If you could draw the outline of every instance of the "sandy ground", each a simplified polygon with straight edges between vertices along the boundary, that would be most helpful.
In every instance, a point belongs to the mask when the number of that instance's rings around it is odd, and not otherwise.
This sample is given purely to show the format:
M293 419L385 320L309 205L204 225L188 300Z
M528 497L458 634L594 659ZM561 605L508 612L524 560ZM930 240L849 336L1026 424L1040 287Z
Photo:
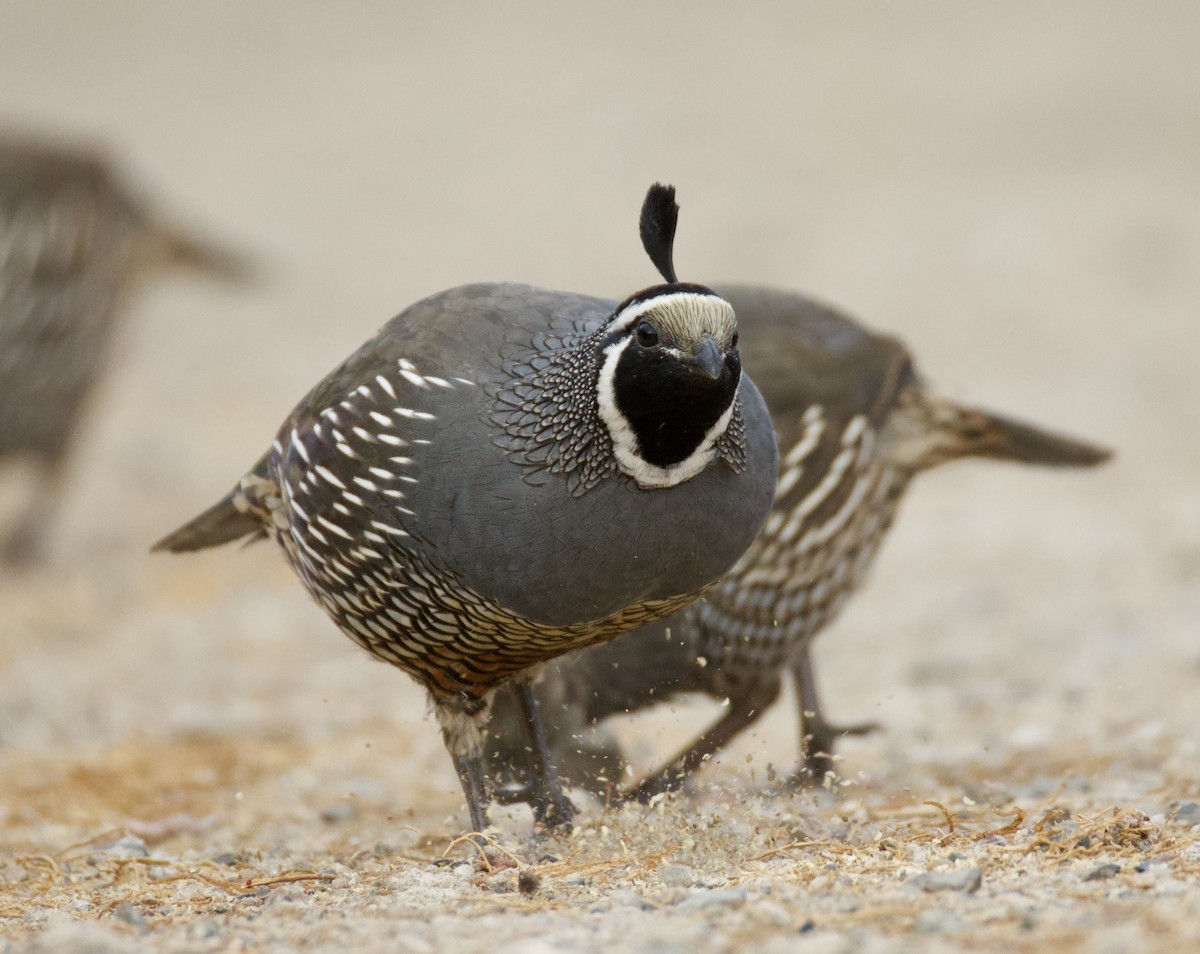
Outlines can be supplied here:
M50 564L0 581L0 951L452 950L717 951L1187 950L1200 945L1200 705L1200 470L1196 328L1200 289L1200 7L1192 3L744 5L698 17L687 3L586 12L565 6L244 3L41 2L0 6L0 113L7 121L92 135L113 143L148 190L194 221L260 254L264 278L249 292L184 280L160 283L138 299L78 455ZM405 676L368 660L332 628L268 546L179 558L149 557L148 544L225 492L306 388L394 312L424 294L468 280L510 279L618 297L654 279L635 241L635 213L647 183L674 180L684 208L676 260L685 278L765 282L815 292L902 336L943 391L1111 443L1120 457L1096 474L1053 474L974 464L927 476L913 491L871 583L817 648L832 716L882 721L885 733L845 743L841 791L771 797L766 777L796 757L788 702L707 770L692 797L621 812L588 802L574 836L531 842L527 809L496 812L500 839L536 877L476 871L463 844L463 799L420 694ZM691 702L619 726L640 767L672 749L713 706Z

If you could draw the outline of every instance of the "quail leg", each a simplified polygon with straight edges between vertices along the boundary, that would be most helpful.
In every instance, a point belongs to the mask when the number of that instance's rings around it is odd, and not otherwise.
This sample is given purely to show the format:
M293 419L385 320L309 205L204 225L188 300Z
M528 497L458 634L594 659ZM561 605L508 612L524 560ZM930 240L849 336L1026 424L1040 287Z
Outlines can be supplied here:
M806 645L790 666L796 691L801 743L802 763L789 780L789 786L796 788L822 782L829 773L834 772L833 751L838 737L864 735L880 730L880 724L872 722L847 725L836 725L827 721L824 715L815 681L814 669L809 649Z
M481 706L479 711L471 712L458 706L434 701L434 711L442 731L444 743L451 757L467 802L473 832L482 833L488 826L487 810L490 798L485 779L482 751L482 732L479 720L486 719L486 705Z
M452 754L452 759L466 798L473 832L482 832L488 827L487 810L489 800L483 774L482 758L478 755L464 755Z
M772 683L764 683L753 687L748 693L729 700L729 710L723 717L666 767L657 773L646 778L630 791L622 794L620 801L634 800L646 803L655 795L681 788L684 782L708 757L722 748L744 730L755 723L778 696L781 690L781 680L777 679Z
M536 821L550 828L569 827L576 810L565 793L548 746L538 710L538 703L530 684L523 683L517 687L520 702L529 755L528 778L528 796Z

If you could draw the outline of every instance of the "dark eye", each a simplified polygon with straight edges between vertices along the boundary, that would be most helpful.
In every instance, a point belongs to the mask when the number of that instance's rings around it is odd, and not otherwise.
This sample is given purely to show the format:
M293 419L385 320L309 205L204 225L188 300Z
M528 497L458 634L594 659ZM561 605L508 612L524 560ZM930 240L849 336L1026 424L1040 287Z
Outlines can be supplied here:
M659 334L651 323L643 321L638 323L635 329L635 336L639 345L647 348L656 346L659 341Z
M730 347L735 349L738 345L739 339L739 333L735 330L732 335L731 339L731 343Z

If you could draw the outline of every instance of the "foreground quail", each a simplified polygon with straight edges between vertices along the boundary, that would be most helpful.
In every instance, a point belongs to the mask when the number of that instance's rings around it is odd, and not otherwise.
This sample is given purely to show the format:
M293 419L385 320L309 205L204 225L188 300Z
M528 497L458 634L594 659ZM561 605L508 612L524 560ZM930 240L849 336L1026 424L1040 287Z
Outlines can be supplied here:
M731 568L757 535L771 505L778 465L769 412L741 370L734 311L709 288L677 282L670 257L677 213L672 189L656 185L648 193L641 221L643 244L667 282L616 302L513 284L473 284L435 295L405 310L309 393L286 419L270 449L225 499L156 546L182 552L259 534L275 537L307 589L346 634L377 657L403 669L425 686L462 785L475 831L484 830L489 797L482 764L482 728L495 687L513 679L531 752L535 814L546 824L566 824L572 812L547 756L528 682L542 663L564 653L617 635L680 609Z
M103 368L115 322L127 293L154 268L178 263L229 276L241 275L241 265L233 255L215 249L153 218L145 206L120 182L106 161L96 153L0 135L0 460L29 456L38 467L37 483L28 506L0 546L0 559L16 563L37 557L57 497L68 452L84 402Z
M792 781L822 778L830 769L835 736L869 727L835 728L822 715L808 645L863 581L909 481L918 473L958 458L979 457L1051 466L1092 466L1107 459L1107 450L939 398L923 385L903 344L869 331L835 311L799 295L753 287L718 288L735 308L746 341L742 356L770 408L779 439L781 470L775 502L762 534L729 575L704 598L676 615L603 646L569 656L550 666L538 688L554 747L573 782L598 790L619 779L623 766L619 748L594 725L608 715L637 710L681 693L700 692L729 702L723 716L670 764L628 793L642 799L675 787L706 758L752 724L778 696L786 673L795 681L804 763ZM496 775L514 780L510 797L522 797L524 750L511 730L513 699L497 698L488 739L488 758Z

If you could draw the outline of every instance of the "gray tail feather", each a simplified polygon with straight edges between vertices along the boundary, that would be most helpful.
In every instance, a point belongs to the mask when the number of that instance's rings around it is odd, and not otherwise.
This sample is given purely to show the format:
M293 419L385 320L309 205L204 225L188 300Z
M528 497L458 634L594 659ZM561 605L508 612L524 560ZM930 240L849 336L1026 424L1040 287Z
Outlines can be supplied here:
M239 488L186 524L153 545L152 551L188 552L220 545L250 536L248 543L265 535L261 519L238 508L234 501L242 492Z

